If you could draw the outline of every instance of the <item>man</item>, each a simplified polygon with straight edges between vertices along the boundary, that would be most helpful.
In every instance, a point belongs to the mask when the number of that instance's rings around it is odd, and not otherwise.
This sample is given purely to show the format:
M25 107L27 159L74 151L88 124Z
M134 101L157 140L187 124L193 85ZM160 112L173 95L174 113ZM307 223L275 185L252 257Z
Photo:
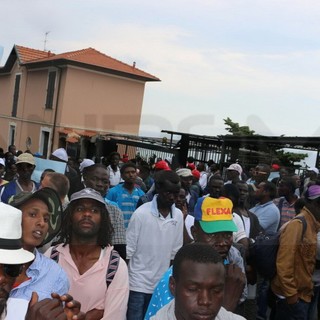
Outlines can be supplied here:
M203 193L207 185L208 179L208 173L206 172L206 168L205 163L202 162L197 165L197 169L200 173L199 183Z
M3 158L0 158L0 187L5 184L9 182L8 181L3 179L3 177L5 169L5 163Z
M114 231L112 235L112 240L111 240L115 250L116 250L125 261L126 257L126 236L125 231L123 214L119 208L117 204L109 200L105 197L108 191L109 187L109 177L107 168L101 164L95 164L85 168L83 174L84 183L87 188L91 188L99 192L104 199L106 203L106 207L108 212L110 216L111 223Z
M280 179L278 183L278 192L279 198L275 199L274 203L278 208L280 212L280 227L289 221L296 216L294 205L298 197L295 193L296 187L296 182L293 178L286 176Z
M212 176L210 180L208 181L207 190L211 198L219 198L221 195L221 191L223 187L224 183L223 184L223 179L219 175L217 176Z
M258 186L257 190L255 192L255 196L259 203L254 207L249 210L254 213L257 217L261 226L265 232L275 232L278 230L280 218L280 213L278 208L273 202L276 196L276 191L277 193L276 187L273 183L269 182L261 182Z
M195 222L191 229L193 238L196 243L208 244L218 252L223 260L226 267L226 285L225 298L222 305L228 310L233 311L238 307L240 300L243 302L246 294L244 288L246 281L244 267L244 263L239 251L232 245L233 241L232 237L233 232L237 231L237 227L233 220L232 211L232 202L226 198L216 199L209 197L199 199L195 208ZM159 309L170 301L173 297L168 289L168 280L172 273L171 267L164 275L158 284L155 290L149 305L146 315L146 319L155 314Z
M75 297L82 305L82 311L86 313L86 319L112 319L125 319L129 291L128 284L128 273L126 264L118 255L110 244L111 240L112 228L104 199L96 190L86 188L71 195L70 202L65 212L65 218L61 233L61 238L64 242L53 249L49 249L46 254L56 260L67 274L70 282L70 289L69 293ZM113 273L110 273L110 267L113 267Z
M23 264L33 260L35 257L33 253L23 249L21 243L22 229L21 225L22 215L21 211L4 203L0 203L0 218L2 222L0 229L0 316L0 320L5 319L6 313L6 302L17 277L22 270ZM76 319L84 319L79 312L81 305L70 296L61 296L54 294L54 299L46 299L39 302L37 294L33 292L32 300L30 301L28 311L25 319L28 320ZM65 311L61 303L61 302L65 302ZM68 319L66 313L70 314Z
M315 184L315 183L318 178L319 173L319 169L315 167L309 167L306 172L306 176L303 182L303 193L305 192L310 185Z
M269 165L263 163L259 163L253 170L252 176L251 179L247 180L249 187L248 207L250 208L256 205L257 204L257 200L255 196L255 192L258 188L258 185L262 182L267 182L270 174L270 170L271 170Z
M69 197L75 192L81 189L81 178L77 171L69 165L68 164L68 155L66 149L65 151L65 147L62 147L57 149L51 154L50 159L55 161L62 162L66 164L65 173L65 175L68 179L70 183L70 187L68 195Z
M273 202L273 200L276 196L276 186L271 182L261 182L255 192L255 196L258 202L255 207L254 207L249 210L256 215L259 221L260 226L263 228L266 233L274 233L278 230L279 226L280 218L280 213L278 208ZM266 319L268 299L269 281L258 274L257 287L257 295L258 315L259 319Z
M303 235L303 224L301 220L295 219L291 220L281 231L279 247L277 255L277 273L271 284L272 291L276 294L277 298L276 311L275 320L291 319L308 320L308 311L310 302L313 295L313 286L312 275L315 267L317 246L317 233L320 229L320 185L313 185L308 188L305 195L306 203L299 216L304 217L306 224L306 229Z
M136 187L135 183L137 176L136 170L136 166L133 162L128 162L122 166L120 170L122 179L124 180L124 184L119 184L108 191L107 195L107 199L117 203L119 207L123 214L124 218L125 228L127 228L131 217L137 206L137 203L140 197L145 194L139 187Z
M229 320L244 319L244 318L227 311L222 306L225 294L224 289L226 272L220 255L211 246L203 244L190 244L181 248L174 259L172 276L170 278L170 290L175 299L161 309L156 315L151 318L153 320L183 320L192 319L215 320Z
M6 314L6 303L9 297L10 292L14 284L16 277L20 274L23 264L33 260L35 258L34 254L22 248L21 239L22 232L21 223L21 211L3 203L0 203L0 215L1 219L0 236L0 279L0 318L3 319Z
M144 316L150 300L153 291L157 283L163 274L168 268L176 253L183 243L183 216L181 211L174 206L175 202L180 190L180 180L176 172L163 170L157 174L157 178L155 182L156 190L157 194L153 197L152 201L141 205L133 214L127 230L127 258L129 261L129 269L130 291L127 316L127 320L142 320Z
M9 183L4 185L1 190L0 194L2 202L7 203L11 197L24 191L29 192L33 192L37 190L39 186L36 182L32 181L31 178L33 172L35 168L35 162L34 158L31 154L27 153L23 153L17 157L16 165L17 167L18 179L10 181Z
M181 168L176 171L176 172L180 178L181 182L181 186L185 189L186 193L186 197L188 205L188 210L189 214L193 215L194 208L196 203L198 199L198 195L195 191L191 189L191 186L193 181L193 177L192 172L190 169L186 168Z
M226 169L226 173L227 181L226 183L230 183L235 184L241 180L241 176L243 171L241 166L239 164L235 163L233 164L232 164Z
M67 197L70 187L70 183L67 177L64 175L60 173L54 172L49 172L44 175L44 176L40 183L40 188L43 188L48 187L54 189L58 194L63 207L63 209L65 209L68 203L68 201Z
M17 278L15 286L11 291L10 296L10 302L8 305L8 311L7 320L17 320L24 319L27 311L28 303L32 296L32 292L37 292L40 300L50 298L53 292L63 295L68 293L69 287L67 276L60 266L42 254L36 249L41 245L52 239L57 233L61 226L61 216L62 212L61 205L58 195L52 188L44 188L32 193L22 192L12 198L10 205L14 206L22 211L22 247L35 255L35 260L25 264L20 275ZM19 308L19 314L16 313Z
M117 185L121 182L123 182L121 175L119 164L120 160L120 154L117 152L112 152L109 157L109 160L110 164L107 168L110 181L110 186L111 188Z

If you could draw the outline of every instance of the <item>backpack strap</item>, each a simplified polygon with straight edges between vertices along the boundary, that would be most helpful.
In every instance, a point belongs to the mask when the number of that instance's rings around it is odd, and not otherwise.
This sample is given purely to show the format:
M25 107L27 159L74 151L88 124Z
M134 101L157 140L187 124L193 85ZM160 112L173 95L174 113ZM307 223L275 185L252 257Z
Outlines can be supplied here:
M59 245L57 245L53 247L51 252L50 257L51 259L58 263L59 259L59 252L57 250L57 246Z
M279 230L281 226L281 220L282 212L281 214L283 205L285 198L286 197L281 197L277 206L279 210L279 213L280 217L278 226L277 230Z
M120 255L119 254L116 250L112 250L110 254L110 258L106 276L106 282L107 288L110 286L118 268L119 263L120 259Z
M301 241L302 241L307 228L307 223L304 216L298 216L293 219L296 219L301 221L303 225L303 229L301 237Z
M280 217L281 217L281 213L283 205L285 198L286 197L281 197L280 199L277 207L278 207L280 213Z

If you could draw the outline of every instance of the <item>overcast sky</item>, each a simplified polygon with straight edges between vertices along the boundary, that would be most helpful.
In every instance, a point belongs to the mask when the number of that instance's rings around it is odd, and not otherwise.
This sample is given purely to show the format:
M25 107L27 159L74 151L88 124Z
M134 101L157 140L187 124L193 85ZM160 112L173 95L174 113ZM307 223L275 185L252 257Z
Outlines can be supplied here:
M91 47L129 64L135 61L137 67L160 78L161 82L147 83L145 93L140 134L145 135L158 135L162 129L208 135L227 134L223 120L228 117L242 125L248 125L259 134L295 136L320 136L320 2L316 0L172 0L151 1L147 0L63 0L39 1L1 0L0 45L4 47L1 65L5 61L14 44L43 50L45 33L49 31L46 49L59 53Z

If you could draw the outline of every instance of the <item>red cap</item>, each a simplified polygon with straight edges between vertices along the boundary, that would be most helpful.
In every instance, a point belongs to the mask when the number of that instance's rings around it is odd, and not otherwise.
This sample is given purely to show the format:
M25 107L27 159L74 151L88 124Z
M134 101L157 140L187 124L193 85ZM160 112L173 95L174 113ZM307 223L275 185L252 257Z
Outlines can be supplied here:
M193 169L195 170L192 170L192 174L195 178L200 179L200 173L197 169Z
M186 167L190 169L191 170L197 169L196 168L194 163L187 163Z
M279 170L280 168L281 167L277 164L272 164L272 168L275 170Z
M159 161L155 164L155 169L160 170L171 170L167 162L163 160Z

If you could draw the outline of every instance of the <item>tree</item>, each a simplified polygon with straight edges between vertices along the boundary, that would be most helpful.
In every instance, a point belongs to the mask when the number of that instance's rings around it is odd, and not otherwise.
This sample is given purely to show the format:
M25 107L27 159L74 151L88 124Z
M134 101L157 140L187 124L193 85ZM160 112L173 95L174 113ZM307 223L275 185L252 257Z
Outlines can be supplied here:
M305 159L308 155L308 154L295 153L291 152L286 152L282 149L278 150L275 150L275 154L276 156L279 160L281 164L282 165L288 167L295 166L295 162L300 162L300 161Z
M277 149L274 147L270 147L269 145L270 153L271 155L278 159L282 166L292 167L295 166L295 162L299 162L304 159L309 155L307 154L296 153L290 152L286 152L282 149ZM224 124L227 126L226 130L233 135L240 136L258 136L258 134L255 134L255 131L250 129L249 126L240 126L239 123L233 122L228 116L227 119L222 119L224 120Z
M244 136L251 136L255 135L255 131L251 130L250 130L249 126L240 126L239 123L236 123L232 121L228 116L227 119L223 119L226 126L229 126L225 129L233 135Z

